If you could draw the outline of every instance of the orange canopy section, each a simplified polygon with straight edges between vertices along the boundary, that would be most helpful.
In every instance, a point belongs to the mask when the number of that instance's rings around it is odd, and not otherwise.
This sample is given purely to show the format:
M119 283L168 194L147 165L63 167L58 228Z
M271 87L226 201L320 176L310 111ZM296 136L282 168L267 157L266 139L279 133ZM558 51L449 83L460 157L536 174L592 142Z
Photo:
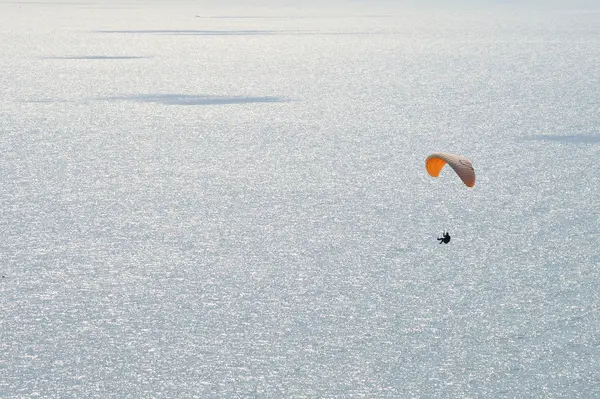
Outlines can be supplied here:
M442 168L447 164L450 165L466 186L471 187L475 186L475 174L473 166L470 160L464 156L437 152L427 157L426 164L427 173L433 177L438 177Z

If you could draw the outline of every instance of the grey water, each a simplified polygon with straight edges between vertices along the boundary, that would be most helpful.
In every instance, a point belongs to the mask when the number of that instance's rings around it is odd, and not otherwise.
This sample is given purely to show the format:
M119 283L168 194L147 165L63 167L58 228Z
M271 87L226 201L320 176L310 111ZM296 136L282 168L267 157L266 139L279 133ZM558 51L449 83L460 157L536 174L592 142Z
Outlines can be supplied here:
M600 5L590 1L319 2L66 1L0 1L0 398L525 398L530 397L585 398L600 397L600 174ZM425 157L436 150L465 155L473 162L478 180L473 190L465 187L450 169L434 180L424 170ZM435 241L445 228L453 237L447 246Z

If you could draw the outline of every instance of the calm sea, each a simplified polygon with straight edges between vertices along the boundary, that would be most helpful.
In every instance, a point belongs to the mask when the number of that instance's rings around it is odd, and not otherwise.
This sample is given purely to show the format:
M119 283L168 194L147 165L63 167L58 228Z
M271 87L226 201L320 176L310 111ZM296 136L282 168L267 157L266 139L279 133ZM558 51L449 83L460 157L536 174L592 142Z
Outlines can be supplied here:
M353 1L310 4L297 2L150 2L146 1L0 2L0 398L600 398L600 173L600 6L592 2L490 1L435 4ZM469 190L450 169L434 180L424 170L425 157L436 150L468 156L475 166L478 184ZM445 228L453 237L447 246L435 241Z

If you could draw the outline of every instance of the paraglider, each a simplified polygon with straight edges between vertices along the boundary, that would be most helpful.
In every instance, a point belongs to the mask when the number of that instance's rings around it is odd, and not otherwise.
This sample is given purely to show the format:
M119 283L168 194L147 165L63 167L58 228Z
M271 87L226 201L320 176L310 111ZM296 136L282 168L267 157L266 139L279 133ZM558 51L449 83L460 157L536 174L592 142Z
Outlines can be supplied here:
M460 178L466 186L471 187L475 186L475 174L473 166L470 160L464 156L438 152L436 152L428 156L426 160L426 169L430 176L434 177L438 177L443 167L447 164L451 167Z
M450 165L450 166L466 186L472 188L475 184L475 172L472 163L466 156L437 152L428 156L426 160L426 169L430 176L434 177L438 177L441 171L446 164ZM448 232L444 231L442 237L437 238L440 244L447 244L450 242L451 238Z

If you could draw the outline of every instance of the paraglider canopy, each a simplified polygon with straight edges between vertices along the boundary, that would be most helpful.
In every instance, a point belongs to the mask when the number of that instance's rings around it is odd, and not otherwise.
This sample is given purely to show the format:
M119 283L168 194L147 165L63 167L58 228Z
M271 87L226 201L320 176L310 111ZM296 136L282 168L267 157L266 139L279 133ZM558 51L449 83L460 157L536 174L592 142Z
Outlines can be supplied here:
M473 166L470 160L464 156L437 152L428 156L426 160L426 169L430 176L434 177L438 177L442 169L446 164L450 165L466 186L471 187L475 186L475 174Z

